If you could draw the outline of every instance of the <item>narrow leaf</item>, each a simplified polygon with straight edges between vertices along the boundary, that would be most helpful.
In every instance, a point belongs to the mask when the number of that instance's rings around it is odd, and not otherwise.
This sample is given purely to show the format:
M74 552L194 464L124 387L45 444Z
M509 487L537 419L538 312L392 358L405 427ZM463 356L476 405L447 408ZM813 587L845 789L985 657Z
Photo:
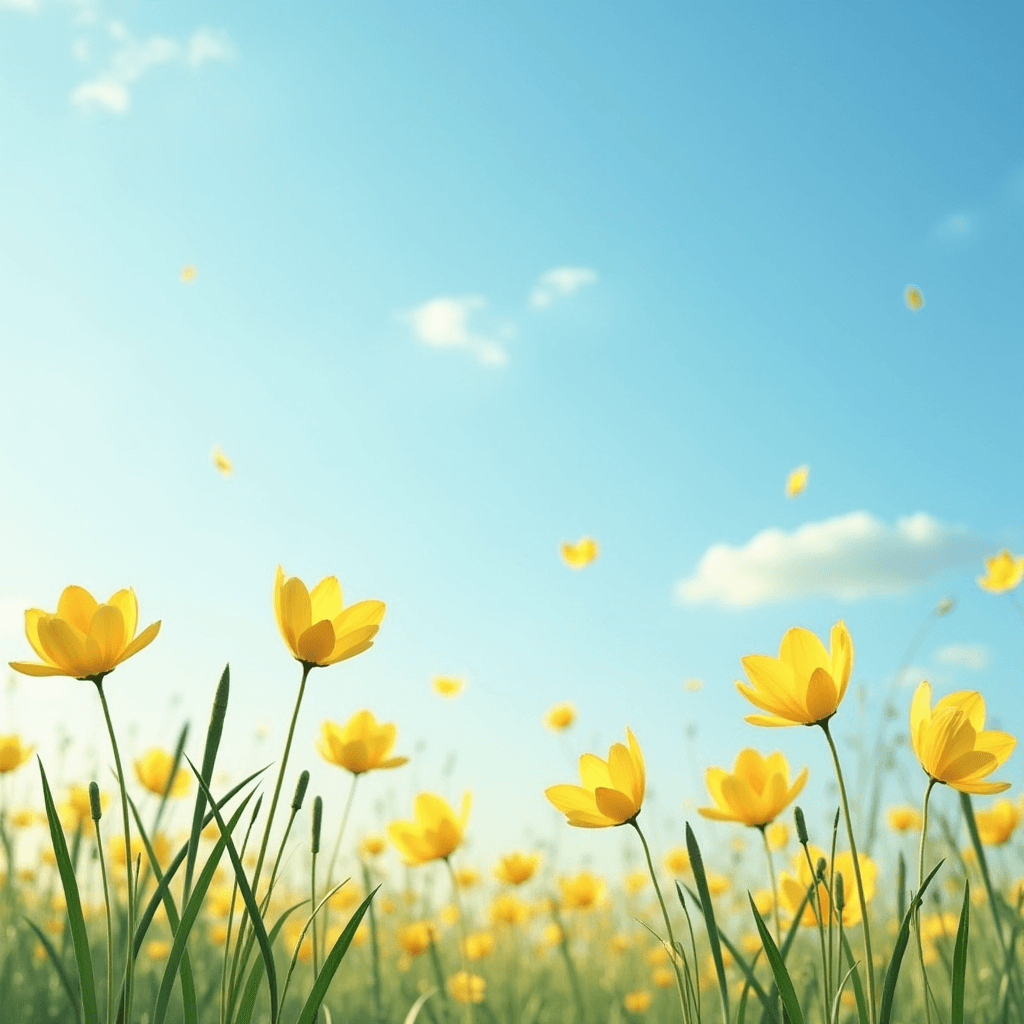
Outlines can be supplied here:
M403 1024L414 1024L418 1016L421 1009L430 997L437 993L438 989L435 987L427 990L414 1002L404 1020Z
M769 964L772 970L785 1010L792 1024L803 1024L803 1017L792 981L778 948L755 905L752 896L747 895Z
M859 1024L869 1024L869 1016L866 999L859 972L854 970L851 975L853 987L857 1005ZM856 965L845 931L842 936L843 945L848 963L853 969Z
M264 975L264 967L262 959L257 959L250 970L237 1015L234 1019L234 1024L250 1024L261 982ZM304 905L306 901L302 901L289 908L281 915L268 934L269 940L272 946L285 922L293 911Z
M686 842L692 870L697 886L706 926L709 941L718 979L722 1008L723 1022L729 1022L728 989L718 930L701 854L698 844L690 826L687 821L686 826Z
M81 1009L77 993L66 971L61 958L54 948L48 936L32 921L26 917L25 921L37 936L48 956L68 997L75 1015L76 1022L81 1022Z
M952 983L951 1024L964 1024L964 1009L970 906L970 889L969 880L965 880L965 893L955 943L953 960Z

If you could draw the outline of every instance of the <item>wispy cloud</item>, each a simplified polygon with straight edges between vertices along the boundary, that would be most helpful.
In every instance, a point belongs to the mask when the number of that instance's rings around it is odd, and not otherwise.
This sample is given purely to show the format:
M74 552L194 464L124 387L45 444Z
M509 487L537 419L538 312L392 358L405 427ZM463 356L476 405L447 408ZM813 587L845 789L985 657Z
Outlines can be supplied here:
M593 285L597 279L597 273L592 268L563 266L549 270L541 276L530 295L529 303L532 308L539 310L545 309L558 299L570 296L585 286Z
M197 68L211 61L231 60L236 53L230 40L225 34L205 27L197 29L187 40L182 41L166 36L156 35L143 39L135 38L122 21L112 21L108 26L108 34L114 45L107 66L93 78L79 84L71 93L71 102L84 111L103 110L124 115L130 108L132 86L151 69L162 65L181 63Z
M27 13L34 13L38 8L38 4L37 0L0 0L0 9L9 9Z
M400 315L409 324L417 340L431 347L443 349L461 349L469 352L483 364L498 367L506 365L508 361L507 351L499 338L489 337L471 329L470 321L474 314L486 307L486 300L478 295L456 297L436 297ZM511 325L505 325L498 333L500 338L507 338L515 331Z
M977 672L982 670L988 665L989 657L989 650L984 644L975 643L973 644L950 644L939 649L935 654L935 660L940 663L952 665Z
M693 574L676 585L677 598L687 603L709 603L732 607L746 607L812 596L852 599L903 592L921 584L945 569L979 560L991 545L962 528L945 525L923 511L888 525L862 510L818 522L808 523L791 532L767 528L739 547L721 543L708 548Z
M933 235L938 238L950 241L962 240L973 234L977 229L977 217L964 211L958 211L949 214L938 223L933 230Z

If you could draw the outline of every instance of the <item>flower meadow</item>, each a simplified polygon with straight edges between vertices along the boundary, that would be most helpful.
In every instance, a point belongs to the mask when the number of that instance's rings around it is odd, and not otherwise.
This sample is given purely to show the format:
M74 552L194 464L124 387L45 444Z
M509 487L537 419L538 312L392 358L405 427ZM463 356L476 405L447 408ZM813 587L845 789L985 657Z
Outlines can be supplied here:
M701 849L688 823L685 846L660 849L643 816L648 784L642 741L624 720L622 738L603 755L579 750L579 780L553 780L545 796L571 827L588 830L623 828L641 866L617 880L588 870L556 871L541 849L509 849L493 865L471 864L463 848L474 826L471 792L454 805L427 790L377 834L351 835L346 829L363 774L405 768L399 723L379 722L371 709L355 709L346 722L323 721L314 753L292 748L309 678L386 642L386 604L376 599L346 604L336 576L310 587L278 568L272 594L277 627L295 666L295 697L285 744L274 762L221 789L215 770L222 731L234 697L229 666L211 691L208 726L197 761L186 754L187 725L174 749L128 752L119 743L110 712L112 672L159 640L160 621L140 629L137 597L129 587L100 602L82 586L66 586L54 611L26 610L25 637L36 659L10 663L27 677L68 676L93 686L104 716L113 781L53 775L21 735L0 735L0 782L17 772L38 775L36 806L9 806L0 788L0 1022L243 1024L351 1021L444 1024L558 1024L632 1021L886 1023L1024 1022L1024 882L1017 843L1021 806L1001 773L1017 738L986 726L985 695L971 690L939 694L923 681L914 693L905 728L918 773L919 806L882 806L885 735L880 733L868 789L854 793L834 735L834 719L843 714L855 656L855 640L841 620L824 639L796 625L781 636L777 654L737 652L753 733L767 739L738 752L731 767L707 766L705 820L748 829L753 842ZM349 777L337 833L325 830L323 800L308 793L310 756L318 756ZM834 779L837 800L831 828L813 835L798 803L811 772ZM978 585L994 593L1010 593L1024 578L1024 560L1005 550L989 560ZM801 768L786 758L786 730L799 725L817 731L821 761ZM566 566L581 570L599 554L594 539L563 545ZM560 733L574 725L575 708L565 703L551 707L544 724ZM443 697L457 698L464 681L438 676L433 686ZM883 830L893 833L892 857L877 842ZM808 476L803 466L788 489L797 494ZM41 863L26 857L45 838Z

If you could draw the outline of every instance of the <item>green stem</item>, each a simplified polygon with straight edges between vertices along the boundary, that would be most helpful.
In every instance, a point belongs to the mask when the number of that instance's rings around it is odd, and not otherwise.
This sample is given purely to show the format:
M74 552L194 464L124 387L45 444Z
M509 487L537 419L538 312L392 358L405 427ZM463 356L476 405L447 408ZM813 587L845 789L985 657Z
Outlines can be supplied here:
M103 688L103 676L93 677L101 701L115 762L121 798L123 824L125 843L127 898L127 949L125 975L125 1012L124 1021L131 1021L134 974L134 958L133 953L135 922L135 881L132 867L131 840L127 794L121 760L108 705Z
M671 957L676 976L678 993L685 1023L690 1024L691 1019L681 972L678 960L678 953L669 915L653 865L649 847L635 817L628 822L634 827L641 841L656 894L662 911L671 949Z
M782 938L778 902L778 893L776 877L771 849L767 837L766 827L768 823L757 826L761 833L764 845L768 867L773 901L773 916L776 933L776 943L781 945Z
M830 984L825 942L825 930L821 894L822 885L818 881L816 865L812 863L808 845L803 842L802 846L810 874L812 895L810 899L811 907L816 913L824 981L823 990L823 1003L824 1023L828 1024L830 1011ZM831 897L829 906L831 907Z
M96 845L102 881L105 907L107 947L107 1021L114 1022L113 960L113 940L112 919L106 870L102 842L98 820L94 820L94 824L96 839Z
M343 837L353 802L357 781L360 773L353 773L352 780L349 790L340 825L327 871L326 880L326 888L329 892L333 885L333 874L339 854ZM323 907L323 932L325 939L328 931L330 902Z
M472 991L466 951L467 947L467 937L461 899L457 880L449 856L444 858L451 881L453 890L453 896L458 914L458 919L460 939L460 949L462 970L466 980L468 996L472 996ZM473 1024L472 998L465 1003L465 1014L466 1024Z
M826 719L819 723L827 739L834 764L851 853L861 911L865 958L865 969L868 985L868 999L871 1024L877 1024L877 1013L875 980L868 914L855 837L850 817L848 800L837 750Z
M552 918L559 931L560 938L559 943L566 965L577 1008L580 1024L585 1024L586 1018L585 1006L579 979L568 945L568 936L557 907L557 899L553 896L550 901Z
M917 891L919 895L923 882L923 873L924 863L929 801L930 794L936 782L934 778L930 777L923 799L921 841L920 840ZM920 920L921 906L918 902L914 915L915 927L920 962L924 987L924 996L926 1024L930 1024L931 1018L931 1011L929 997L929 985L924 957L923 944L920 927Z

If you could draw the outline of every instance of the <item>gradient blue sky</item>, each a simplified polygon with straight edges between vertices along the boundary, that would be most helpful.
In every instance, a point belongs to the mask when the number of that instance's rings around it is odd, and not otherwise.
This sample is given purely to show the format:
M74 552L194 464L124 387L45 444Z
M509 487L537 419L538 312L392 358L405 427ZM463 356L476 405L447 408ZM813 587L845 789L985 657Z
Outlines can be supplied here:
M567 864L619 848L613 834L565 834L542 789L574 778L578 753L605 750L631 725L649 758L652 830L666 846L706 800L701 771L751 745L812 766L805 803L828 816L828 765L820 738L803 729L764 732L742 722L750 708L733 687L743 654L775 651L785 629L798 623L823 634L842 616L856 643L855 679L873 713L911 639L941 597L956 595L957 610L935 622L904 681L983 690L994 722L1020 734L1021 602L977 589L983 554L1024 547L1020 461L1024 244L1024 16L1016 4L928 5L276 4L0 0L0 475L0 656L26 658L21 609L53 606L67 582L100 595L134 585L143 621L164 620L158 642L111 677L108 690L131 752L172 741L185 716L200 734L223 662L234 675L224 763L236 774L278 756L299 675L275 632L270 595L277 564L310 583L336 573L348 598L379 597L390 606L374 650L351 663L314 673L298 735L293 772L306 765L336 814L344 794L344 774L319 764L311 740L322 718L345 719L363 705L396 724L411 767L364 783L353 828L408 814L416 790L475 791L470 860L557 833ZM52 761L58 722L73 736L65 779L105 765L101 717L84 683L22 679L0 704L0 732L18 729ZM564 267L590 270L593 280L543 306L530 298L545 272ZM558 544L585 534L601 542L599 561L577 573L560 563ZM558 738L541 727L542 713L562 699L578 705L578 724ZM429 686L437 672L465 676L464 695L445 702ZM788 502L783 480L801 462L812 466L808 491ZM769 528L783 531L765 564L746 545ZM859 731L852 696L835 723L840 736ZM235 461L230 480L209 464L215 442ZM908 283L921 287L927 305L915 314L902 301ZM735 549L714 572L704 554L720 543ZM423 309L435 312L434 346L423 341ZM1001 774L1021 782L1018 754ZM35 792L26 768L15 786Z

